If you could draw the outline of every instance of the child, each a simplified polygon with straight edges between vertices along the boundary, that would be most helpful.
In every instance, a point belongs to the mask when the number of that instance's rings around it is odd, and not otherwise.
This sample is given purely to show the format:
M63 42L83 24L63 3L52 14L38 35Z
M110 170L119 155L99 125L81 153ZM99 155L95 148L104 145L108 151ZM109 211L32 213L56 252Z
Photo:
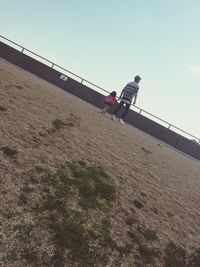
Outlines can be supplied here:
M104 97L103 99L104 103L104 107L103 108L101 111L102 114L105 114L109 108L113 105L117 103L116 97L117 93L114 91L110 93L110 95Z

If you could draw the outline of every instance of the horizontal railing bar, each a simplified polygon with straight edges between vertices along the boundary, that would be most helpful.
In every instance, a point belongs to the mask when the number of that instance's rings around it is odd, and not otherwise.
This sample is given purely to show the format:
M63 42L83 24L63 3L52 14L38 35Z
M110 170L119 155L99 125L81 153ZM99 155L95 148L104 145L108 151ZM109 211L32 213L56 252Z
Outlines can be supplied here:
M169 125L170 127L171 124L164 120L146 111L138 107L137 108L141 110L141 112L143 112L161 121ZM132 104L133 107L136 107L136 106Z
M1 35L0 36L0 37L16 45L21 48L25 48L19 44L16 43Z
M95 84L88 81L84 79L84 81L91 85L92 85L101 90L107 93L111 93L110 92L96 85Z
M143 112L161 121L169 125L169 126L174 128L184 133L189 135L190 136L199 140L200 142L200 139L193 135L189 133L184 130L183 130L172 124L167 122L167 121L164 120L146 111L138 107L137 108L139 109ZM131 105L134 107L137 107L133 105Z
M36 56L54 65L55 65L53 62L39 55L28 49L24 48L23 47L24 51L27 51Z
M179 128L173 125L170 126L190 136L200 141L200 139L193 135L187 132L186 131Z

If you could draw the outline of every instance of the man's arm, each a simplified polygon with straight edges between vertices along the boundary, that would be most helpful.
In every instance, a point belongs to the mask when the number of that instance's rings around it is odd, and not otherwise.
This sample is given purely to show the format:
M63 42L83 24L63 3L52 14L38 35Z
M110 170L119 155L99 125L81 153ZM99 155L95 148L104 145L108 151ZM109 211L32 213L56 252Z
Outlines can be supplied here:
M135 94L134 99L133 105L137 104L136 103L137 98L137 94Z
M124 88L121 92L120 97L119 95L119 99L121 99L124 91Z
M119 95L119 99L121 99L125 89L125 86L121 92L120 97Z

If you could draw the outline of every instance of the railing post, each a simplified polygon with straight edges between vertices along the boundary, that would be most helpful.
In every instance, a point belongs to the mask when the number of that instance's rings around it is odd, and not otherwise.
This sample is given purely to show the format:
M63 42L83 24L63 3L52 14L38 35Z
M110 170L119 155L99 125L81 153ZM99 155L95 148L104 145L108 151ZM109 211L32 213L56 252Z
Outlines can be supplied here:
M55 64L53 62L51 68L53 68Z
M81 85L83 83L84 79L82 79L81 81Z
M142 110L143 109L140 109L139 114L141 114Z
M169 123L168 129L170 129L172 125L170 124Z
M22 48L21 52L24 53L22 52L26 49L24 48Z

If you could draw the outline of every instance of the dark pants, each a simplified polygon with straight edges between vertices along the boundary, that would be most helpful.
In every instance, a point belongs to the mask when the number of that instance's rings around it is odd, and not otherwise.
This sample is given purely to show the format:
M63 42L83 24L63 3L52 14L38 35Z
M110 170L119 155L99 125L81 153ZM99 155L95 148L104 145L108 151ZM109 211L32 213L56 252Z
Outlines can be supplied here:
M129 104L122 101L124 100L121 100L119 104L116 109L115 109L113 114L116 115L116 113L125 105L123 104L127 105L125 107L125 109L121 117L123 119L127 114L129 110L131 104Z

